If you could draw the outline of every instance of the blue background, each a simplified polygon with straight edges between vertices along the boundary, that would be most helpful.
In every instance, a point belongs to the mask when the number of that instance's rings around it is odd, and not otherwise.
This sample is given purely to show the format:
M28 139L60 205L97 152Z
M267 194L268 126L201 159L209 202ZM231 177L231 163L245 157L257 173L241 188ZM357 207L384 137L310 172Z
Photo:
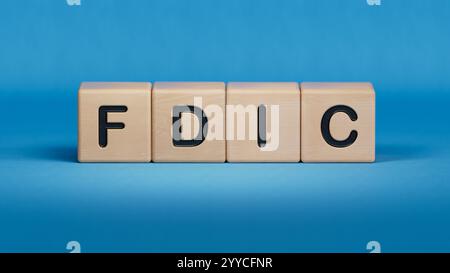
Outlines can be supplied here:
M382 0L381 6L368 6L365 0L214 0L145 1L131 0L82 0L81 6L68 6L65 0L2 0L0 4L0 213L0 252L64 252L67 241L80 241L83 252L147 251L152 252L366 252L366 242L373 240L381 242L383 252L450 252L450 130L447 119L450 94L450 0ZM377 162L373 164L82 164L76 162L77 136L77 88L81 81L372 81L377 91Z

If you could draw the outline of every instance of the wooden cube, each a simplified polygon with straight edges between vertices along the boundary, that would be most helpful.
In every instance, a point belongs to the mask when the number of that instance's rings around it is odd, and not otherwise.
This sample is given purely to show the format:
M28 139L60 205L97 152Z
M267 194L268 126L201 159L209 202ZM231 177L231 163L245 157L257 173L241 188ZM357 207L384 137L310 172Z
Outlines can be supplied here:
M103 83L99 82L97 83L82 83L79 90L78 133L78 160L81 162L150 162L151 158L151 83Z
M375 95L373 87L370 83L301 83L301 161L306 162L373 162L375 158Z
M152 157L154 162L225 162L225 86L224 82L155 82L152 97L152 127Z
M292 82L281 82L279 83L229 83L227 86L227 161L232 162L300 162L300 92L298 83Z

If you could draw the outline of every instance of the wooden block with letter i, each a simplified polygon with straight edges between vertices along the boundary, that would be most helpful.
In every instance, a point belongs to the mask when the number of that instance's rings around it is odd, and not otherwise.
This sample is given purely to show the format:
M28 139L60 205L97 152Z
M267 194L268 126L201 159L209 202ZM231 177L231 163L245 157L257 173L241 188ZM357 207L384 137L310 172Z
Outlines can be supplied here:
M225 162L225 84L221 82L155 82L152 97L152 157L154 162Z
M256 83L234 82L227 84L227 161L232 162L300 162L300 92L298 82L274 82Z
M79 90L78 119L78 160L81 162L150 162L151 158L151 83L104 83L98 82L96 83L82 83Z
M375 158L375 93L372 84L368 83L301 83L301 161L306 162L373 162Z

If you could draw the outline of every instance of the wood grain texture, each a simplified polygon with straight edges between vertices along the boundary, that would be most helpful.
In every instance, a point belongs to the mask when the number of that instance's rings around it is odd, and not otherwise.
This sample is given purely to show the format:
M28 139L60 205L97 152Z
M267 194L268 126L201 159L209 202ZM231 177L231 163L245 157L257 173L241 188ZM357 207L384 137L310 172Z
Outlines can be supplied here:
M301 126L302 130L301 139L301 160L304 162L373 162L375 159L375 93L373 87L370 83L301 83ZM332 137L338 140L343 140L347 138L352 130L356 130L358 134L355 142L348 147L338 148L328 144L324 139L321 129L321 121L324 114L327 110L336 105L345 105L351 107L357 114L357 120L352 121L347 114L341 113L334 114L330 122L330 130Z
M227 161L232 162L300 162L300 92L298 83L292 82L241 83L231 82L227 86ZM251 137L251 131L258 133L258 120L253 117L257 117L258 105L265 105L266 109L266 123L267 141L266 148L278 144L276 149L263 150L258 144L257 138ZM238 122L238 112L230 110L239 105L246 109L244 124ZM238 139L238 130L244 130L245 134L245 139ZM272 111L279 110L278 119L272 116ZM278 139L273 136L274 131L278 131ZM238 128L238 126L243 126L246 128Z
M105 83L97 82L95 83L82 83L79 90L78 97L78 160L81 162L149 162L151 159L151 83L128 83L124 82L118 83ZM114 113L108 113L107 118L108 122L120 122L125 124L124 129L107 129L108 143L106 147L99 146L99 107L107 105L124 105L128 108L126 112Z
M152 106L153 116L152 123L153 127L152 136L152 157L154 162L225 162L225 156L225 84L222 82L155 82L152 94ZM210 113L206 113L207 118L211 121L215 117L221 124L222 128L213 128L213 126L208 126L208 132L209 136L213 130L221 130L221 139L213 140L206 140L200 145L193 147L174 147L172 140L172 115L173 107L177 105L190 105L194 104L194 97L202 100L202 110L212 105L219 107L223 113L222 117L215 116ZM182 127L189 127L183 123L190 119L182 119Z

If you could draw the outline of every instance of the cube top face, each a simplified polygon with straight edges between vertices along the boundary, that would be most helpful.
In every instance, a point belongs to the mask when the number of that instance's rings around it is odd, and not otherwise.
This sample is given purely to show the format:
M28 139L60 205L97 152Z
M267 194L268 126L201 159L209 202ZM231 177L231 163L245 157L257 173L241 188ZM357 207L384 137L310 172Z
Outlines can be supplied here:
M151 158L151 83L82 83L78 94L79 100L78 123L78 160L81 162L149 162Z
M152 98L152 158L154 162L225 162L225 84L221 82L203 82L199 83L193 82L156 82L153 87Z
M341 82L335 82L337 83L329 82L304 82L300 84L302 92L312 92L319 91L325 93L330 93L333 95L336 91L341 92L338 94L344 94L348 92L351 94L355 94L355 92L368 93L373 95L375 94L374 89L372 84L368 82L347 82L349 83Z
M225 82L154 82L154 91L159 92L163 91L178 92L195 92L199 91L216 92L220 93L224 92L225 88Z
M301 158L303 162L373 162L375 158L375 94L371 83L301 83L301 127L302 131L301 150Z
M227 92L236 92L240 93L245 92L270 93L271 94L275 92L278 94L286 94L284 93L290 94L294 92L299 94L299 87L298 83L294 82L231 82L227 84Z
M238 83L232 82L227 85L227 124L226 128L227 136L227 161L232 162L300 162L300 92L298 84L294 82L266 83Z
M85 82L81 83L79 91L81 92L85 92L90 89L90 92L95 91L107 90L110 91L114 90L121 91L129 91L136 90L140 91L145 90L151 90L151 83L147 82Z

